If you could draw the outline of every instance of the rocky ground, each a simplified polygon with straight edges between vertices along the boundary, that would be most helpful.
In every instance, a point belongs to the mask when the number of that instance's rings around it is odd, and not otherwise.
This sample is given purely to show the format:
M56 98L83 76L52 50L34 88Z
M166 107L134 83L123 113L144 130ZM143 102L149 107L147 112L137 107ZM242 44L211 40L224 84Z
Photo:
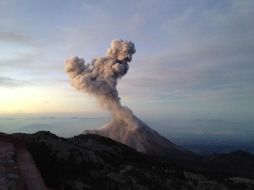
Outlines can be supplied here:
M184 168L172 161L140 153L129 147L110 139L95 135L81 135L71 138L61 138L48 132L39 132L31 135L19 134L15 136L26 142L30 152L33 156L36 163L39 168L48 187L53 189L76 190L85 190L83 189L98 190L102 189L105 190L157 190L157 189L164 190L226 190L249 190L254 189L254 181L243 177L221 176L214 173L200 172Z
M250 190L254 189L254 181L252 178L252 173L241 173L241 167L244 166L244 171L250 171L253 166L253 155L242 152L238 152L226 155L215 155L208 157L212 162L208 165L215 168L226 166L233 168L232 173L221 173L220 170L213 170L207 166L208 170L202 168L190 169L176 163L173 160L161 158L137 152L133 149L127 146L107 138L96 135L81 135L71 138L61 138L48 132L40 132L33 134L16 134L10 135L0 134L0 190L45 190L49 189L56 190L128 190L180 190ZM239 162L244 162L243 166ZM240 171L235 172L236 168ZM251 177L243 177L246 175Z

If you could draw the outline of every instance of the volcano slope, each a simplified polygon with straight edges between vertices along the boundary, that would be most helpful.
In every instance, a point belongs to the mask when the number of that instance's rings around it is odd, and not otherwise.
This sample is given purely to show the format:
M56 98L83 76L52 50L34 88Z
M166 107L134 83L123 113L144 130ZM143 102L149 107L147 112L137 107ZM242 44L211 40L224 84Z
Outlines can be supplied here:
M189 160L198 159L198 155L196 155L190 151L187 150L182 147L177 145L173 143L169 140L161 135L156 131L152 129L139 119L134 116L133 120L134 125L126 124L124 121L114 120L110 123L104 127L98 130L86 130L83 134L95 134L110 138L114 140L124 144L138 151L143 153L165 157L173 159L180 159Z

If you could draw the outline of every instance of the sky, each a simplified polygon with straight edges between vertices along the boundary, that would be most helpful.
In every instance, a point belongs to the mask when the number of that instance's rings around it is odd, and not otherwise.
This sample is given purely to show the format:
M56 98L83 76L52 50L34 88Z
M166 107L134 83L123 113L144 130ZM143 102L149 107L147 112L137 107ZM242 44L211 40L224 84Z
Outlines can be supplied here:
M75 56L83 57L89 63L94 57L104 56L112 39L120 39L129 40L135 43L136 51L131 62L129 72L118 82L118 88L123 104L131 108L137 116L160 119L176 118L199 119L226 119L253 120L254 112L254 14L254 1L250 0L145 0L106 0L102 1L78 0L0 0L0 115L18 115L27 114L96 116L107 115L106 111L99 107L94 98L71 87L64 69L64 61L68 58Z

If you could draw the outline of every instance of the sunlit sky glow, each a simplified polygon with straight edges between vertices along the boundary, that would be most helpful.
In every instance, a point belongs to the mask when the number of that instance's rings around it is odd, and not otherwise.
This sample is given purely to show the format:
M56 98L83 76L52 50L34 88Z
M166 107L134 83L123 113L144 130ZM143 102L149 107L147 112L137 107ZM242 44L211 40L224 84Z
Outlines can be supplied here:
M103 56L112 39L124 39L134 41L137 50L130 65L130 69L127 75L119 82L118 89L124 105L128 105L137 115L161 118L203 118L252 119L254 103L254 21L254 1L250 0L159 0L119 1L107 0L103 1L75 0L0 0L0 114L46 113L51 114L68 113L89 115L106 114L96 103L95 99L86 94L75 91L70 85L63 69L64 60L75 55L82 57L89 62L96 56Z

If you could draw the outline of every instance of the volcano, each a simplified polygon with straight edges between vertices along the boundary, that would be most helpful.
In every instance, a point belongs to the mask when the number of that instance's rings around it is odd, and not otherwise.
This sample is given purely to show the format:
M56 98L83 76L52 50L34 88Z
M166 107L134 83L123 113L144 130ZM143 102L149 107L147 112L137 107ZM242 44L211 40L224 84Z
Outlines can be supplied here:
M187 159L188 157L192 157L194 154L190 151L187 150L182 147L175 144L166 138L161 135L156 131L151 128L147 125L141 120L135 116L133 116L133 122L128 124L123 121L119 120L114 120L100 129L96 130L87 130L83 133L88 134L96 134L102 136L107 137L124 144L140 152L148 154L166 157L175 158L183 158Z
M84 132L87 133L95 134L110 138L127 145L140 152L149 154L162 156L169 155L175 157L181 157L188 158L192 153L176 145L156 132L135 116L131 110L127 107L122 105L117 89L117 83L127 72L129 68L128 63L132 61L132 56L136 51L134 43L130 41L122 40L113 40L110 47L107 51L106 56L93 59L91 63L85 63L85 60L76 56L65 61L65 70L69 77L71 85L76 89L95 96L100 105L110 111L113 119L112 122L101 129L97 130L89 130Z

